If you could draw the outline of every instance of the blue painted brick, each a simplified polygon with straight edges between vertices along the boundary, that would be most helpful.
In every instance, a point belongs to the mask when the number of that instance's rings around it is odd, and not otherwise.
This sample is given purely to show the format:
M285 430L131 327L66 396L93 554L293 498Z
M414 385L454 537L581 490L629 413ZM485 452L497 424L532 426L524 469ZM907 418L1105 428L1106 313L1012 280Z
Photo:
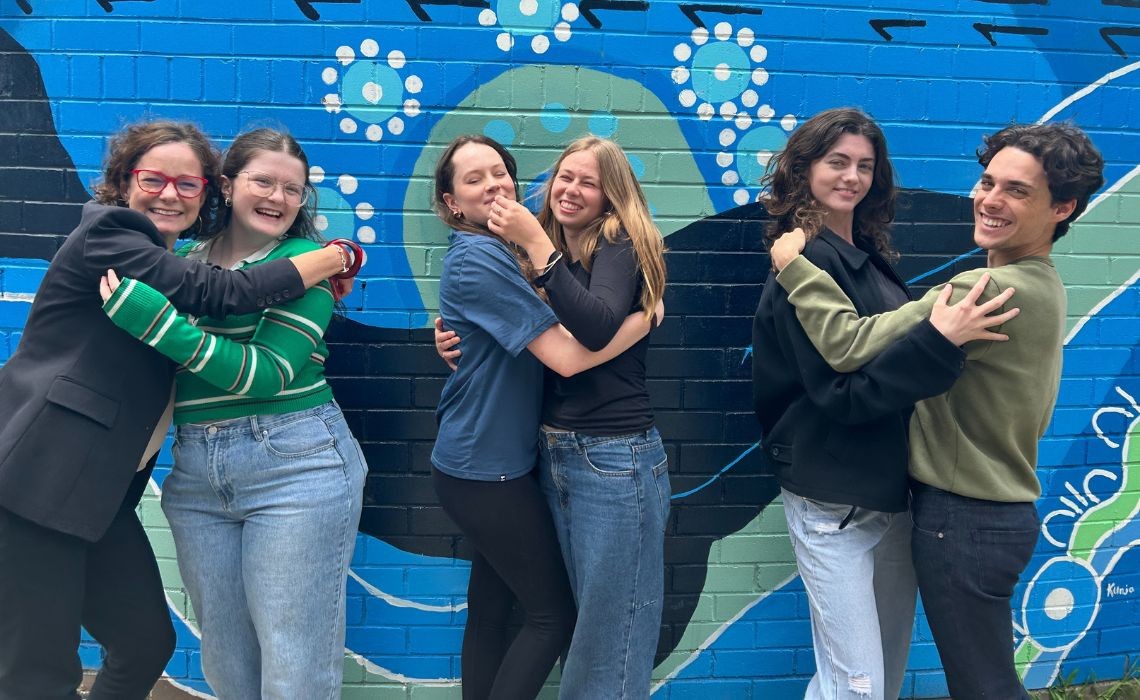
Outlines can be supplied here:
M39 267L6 267L0 274L0 291L9 294L35 294L42 280L47 268Z
M735 681L725 680L700 679L695 681L683 680L677 680L668 684L669 700L708 700L712 698L737 698L748 699L756 696L751 695L752 683L746 680Z

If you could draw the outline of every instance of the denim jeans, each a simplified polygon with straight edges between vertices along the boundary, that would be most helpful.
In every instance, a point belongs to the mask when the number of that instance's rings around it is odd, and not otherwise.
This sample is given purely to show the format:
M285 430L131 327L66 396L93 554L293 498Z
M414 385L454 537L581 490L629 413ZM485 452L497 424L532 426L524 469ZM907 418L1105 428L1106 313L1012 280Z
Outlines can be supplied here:
M541 441L539 482L548 500L578 608L578 619L562 673L560 699L597 699L647 698L662 616L664 575L663 550L670 495L666 456L658 430L652 428L642 433L619 436L595 436L544 429Z
M816 671L804 697L812 699L855 698L898 699L906 666L914 618L916 586L910 553L910 521L907 513L886 513L857 507L852 515L851 505L827 503L804 498L782 489L784 508L797 565L809 599Z
M1011 595L1035 548L1040 526L1034 503L1004 503L969 498L917 483L912 495L913 538L912 547L919 588L930 627L944 667L950 695L955 698L994 699L1029 698L1014 667Z
M179 425L174 448L175 467L164 483L162 506L173 532L181 572L202 632L202 667L207 680L220 699L339 699L343 668L347 569L353 552L367 468L359 448L335 402L291 413L240 418L206 425Z

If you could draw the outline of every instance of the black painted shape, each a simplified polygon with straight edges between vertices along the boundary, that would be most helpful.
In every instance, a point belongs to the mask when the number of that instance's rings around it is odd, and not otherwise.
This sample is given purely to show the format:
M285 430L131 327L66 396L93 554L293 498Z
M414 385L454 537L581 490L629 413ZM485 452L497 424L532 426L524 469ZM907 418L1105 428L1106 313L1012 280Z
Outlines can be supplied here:
M319 12L312 6L315 4L359 4L362 0L294 0L297 7L310 20L315 21L320 19Z
M1048 34L1048 30L1044 28L1032 27L1008 26L1002 26L984 23L976 23L972 26L990 42L991 46L997 46L997 43L992 34L1001 33L1023 35L1043 36Z
M924 27L928 23L924 20L902 20L880 19L873 19L869 21L870 26L887 41L893 41L893 36L886 31L887 28L896 27Z
M1140 0L1101 0L1102 4L1108 6L1135 7L1140 8Z
M18 6L24 13L29 15L32 14L32 8L29 3L25 0L16 0Z
M580 14L591 25L595 28L601 28L602 23L594 13L595 10L636 11L648 11L650 3L646 0L582 0L579 5Z
M0 100L5 105L0 111L0 257L51 259L68 232L79 222L81 204L90 198L79 179L72 161L56 135L51 110L38 66L35 61L11 35L0 28Z
M1140 27L1105 27L1099 30L1104 41L1120 56L1126 58L1129 56L1118 43L1111 38L1113 36L1140 36ZM1140 3L1134 6L1140 7Z
M113 3L118 2L152 2L155 0L97 0L97 2L107 13L111 13L113 10Z
M486 8L490 7L489 0L406 0L410 8L422 22L431 22L432 19L423 8L424 5L449 5L465 7L473 7Z
M728 15L745 14L761 15L764 11L760 8L745 7L740 5L693 3L686 3L679 6L680 11L694 23L697 27L708 28L698 15L699 12L708 12Z

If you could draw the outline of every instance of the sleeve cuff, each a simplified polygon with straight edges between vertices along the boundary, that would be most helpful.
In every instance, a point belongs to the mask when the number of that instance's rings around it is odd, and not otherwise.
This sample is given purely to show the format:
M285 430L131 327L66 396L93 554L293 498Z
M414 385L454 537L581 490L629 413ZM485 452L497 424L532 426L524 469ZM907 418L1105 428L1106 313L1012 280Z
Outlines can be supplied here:
M805 255L801 254L791 260L776 276L777 282L789 293L808 281L815 275L820 273L820 269L810 262Z

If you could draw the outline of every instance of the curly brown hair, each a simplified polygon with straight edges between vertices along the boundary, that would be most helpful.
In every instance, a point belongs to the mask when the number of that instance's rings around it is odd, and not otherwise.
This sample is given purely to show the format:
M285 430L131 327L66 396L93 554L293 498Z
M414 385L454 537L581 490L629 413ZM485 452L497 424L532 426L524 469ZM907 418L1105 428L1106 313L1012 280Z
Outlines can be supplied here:
M790 137L784 149L772 157L762 182L768 192L762 200L770 216L764 239L770 244L783 233L798 227L803 228L809 238L817 234L823 228L826 211L811 193L810 172L813 163L826 155L843 134L863 135L871 143L875 158L871 187L854 211L854 233L869 240L880 254L891 261L898 258L891 245L889 227L894 217L896 192L893 169L886 146L886 139L878 125L866 114L856 108L836 108L821 112L802 124Z
M127 194L132 176L131 172L145 153L157 146L170 143L185 143L195 153L202 166L203 176L208 180L199 217L202 223L196 229L202 231L214 230L214 220L220 189L220 156L217 149L206 135L193 123L168 120L155 120L129 124L111 137L107 155L104 162L101 180L94 185L95 201L107 205L126 206Z
M1057 224L1052 240L1054 242L1067 233L1070 225L1086 208L1091 197L1103 184L1104 160L1085 132L1069 122L1056 124L1012 125L984 139L984 146L977 151L979 163L985 168L1000 150L1007 147L1016 148L1032 155L1040 162L1045 173L1053 203L1058 203L1076 200L1076 207L1068 218Z

